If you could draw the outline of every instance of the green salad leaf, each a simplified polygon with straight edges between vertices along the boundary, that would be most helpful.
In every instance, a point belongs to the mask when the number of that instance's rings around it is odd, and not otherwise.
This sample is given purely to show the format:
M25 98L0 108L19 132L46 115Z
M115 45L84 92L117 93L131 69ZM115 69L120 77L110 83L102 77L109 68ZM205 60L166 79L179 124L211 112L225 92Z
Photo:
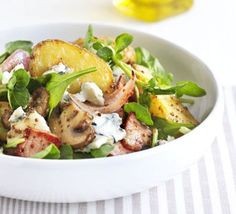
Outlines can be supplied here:
M28 85L30 80L30 76L28 72L23 69L16 70L13 74L6 87L8 91L7 94L8 100L10 105L12 109L15 109L21 106L24 108L28 105L30 97L30 94L27 88Z
M206 91L195 83L194 82L186 81L180 81L182 82L178 82L177 81L176 86L182 86L177 88L176 93L177 97L182 97L180 96L186 95L194 97L200 97L206 95Z
M64 93L68 86L75 80L81 76L91 73L96 71L96 68L94 67L79 71L77 71L61 75L56 73L51 73L47 74L40 78L39 79L41 83L45 84L46 88L49 93L50 96L49 101L49 116L52 111L58 104L61 100Z
M76 151L78 152L74 152L73 157L73 159L84 159L93 158L93 156L89 153L82 152Z
M18 41L13 41L6 44L5 46L6 52L10 54L17 50L17 49L21 49L26 51L30 53L31 53L33 44L31 41L21 40L16 40Z
M124 111L128 113L130 112L134 112L136 116L137 119L142 122L148 125L153 125L153 121L152 120L151 115L147 107L145 107L138 103L134 102L131 102L124 105Z
M151 54L149 51L144 48L140 47L137 47L136 49L135 47L136 59L137 64L139 64L146 67L147 68L151 71L153 76L158 82L160 86L170 86L173 80L173 74L171 73L166 72L162 65L160 63L158 59L152 55Z
M112 59L113 54L112 50L108 47L103 47L97 50L97 55L105 61L108 62Z
M55 144L51 144L48 146L43 150L39 152L32 156L32 158L43 159L59 159L60 157L60 151Z
M89 25L88 28L85 38L84 45L85 48L88 49L90 48L90 44L93 40L93 29L91 25Z
M98 158L103 157L107 157L112 150L114 149L114 145L108 144L103 144L100 148L96 149L92 149L90 152L90 154L93 156L91 157Z
M125 49L127 47L131 44L133 40L133 36L129 34L125 33L118 35L115 40L115 49L116 53L118 53Z
M16 40L18 41L13 41L6 44L5 47L5 51L4 53L0 55L0 64L4 61L5 61L6 58L15 51L19 49L25 50L26 51L30 53L31 53L33 44L31 41L21 40Z
M73 159L73 150L71 146L67 144L62 144L60 147L60 159Z
M181 135L182 135L179 131L180 128L183 127L188 127L186 128L191 129L195 128L195 125L191 124L180 123L170 122L166 120L161 118L155 118L157 117L153 118L154 123L153 126L154 127L158 129L158 138L161 139L166 139L168 135L172 136L177 137Z

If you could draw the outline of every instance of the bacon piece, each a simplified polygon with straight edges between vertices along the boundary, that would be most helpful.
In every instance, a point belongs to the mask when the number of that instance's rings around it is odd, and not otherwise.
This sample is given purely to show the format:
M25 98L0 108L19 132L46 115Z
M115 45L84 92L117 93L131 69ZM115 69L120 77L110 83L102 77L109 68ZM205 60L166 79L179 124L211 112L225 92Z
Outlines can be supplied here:
M0 65L0 70L4 71L8 71L9 72L17 65L22 63L23 64L25 69L28 70L29 65L30 57L29 53L23 50L19 49L14 52Z
M125 124L126 135L125 139L122 140L122 145L127 149L134 151L138 151L142 149L145 146L149 145L151 141L151 137L152 133L149 127L146 126L141 123L137 120L135 115L134 113L130 113L128 116L128 117Z
M18 145L16 149L15 155L23 157L31 157L37 153L43 150L48 146L53 143L54 144L58 147L62 144L57 136L47 132L42 131L35 129L27 128L28 129L25 129L23 135L24 133L25 142L21 144Z
M72 94L69 95L72 101L81 109L93 115L95 112L106 113L110 113L118 111L128 100L131 95L133 94L135 85L135 78L134 74L133 74L130 80L122 87L113 92L114 96L107 98L107 100L105 100L105 106L95 106L88 103L83 103L75 98Z
M114 149L110 152L109 156L114 156L126 154L133 152L133 151L130 150L125 148L122 144L123 143L119 142L117 144L116 142Z

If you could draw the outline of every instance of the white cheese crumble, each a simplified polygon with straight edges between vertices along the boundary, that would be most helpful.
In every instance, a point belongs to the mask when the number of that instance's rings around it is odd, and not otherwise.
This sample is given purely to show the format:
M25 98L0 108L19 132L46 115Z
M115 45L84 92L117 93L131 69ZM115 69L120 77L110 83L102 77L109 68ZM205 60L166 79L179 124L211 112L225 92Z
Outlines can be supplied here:
M22 108L21 106L17 108L11 115L9 119L10 124L11 123L14 123L22 119L26 116L26 114Z
M3 71L2 74L2 83L3 85L8 84L8 83L12 76L14 72L15 71L20 69L24 69L24 65L21 63L19 64L17 64L10 72L6 71Z
M82 84L80 93L77 93L75 96L76 98L82 102L88 101L96 105L103 106L105 101L104 100L103 93L102 91L95 83L91 82L86 82Z
M65 74L66 74L72 71L73 70L62 63L57 64L59 65L53 65L55 66L51 67L51 69L45 72L44 72L43 76L44 75L52 73Z
M111 137L109 137L101 135L96 135L96 137L93 141L93 142L86 146L82 151L85 152L89 152L93 149L97 149L101 147L102 145L107 144L112 144L114 143L114 139Z
M2 71L2 83L3 85L8 84L8 83L12 76L13 72L4 71L3 73Z
M189 132L192 130L184 126L181 126L179 130L180 133L185 134L189 133Z
M126 134L125 130L120 127L121 123L122 125L122 120L117 113L113 113L109 114L101 114L101 116L95 116L93 120L93 126L95 130L96 134L103 135L109 137L111 137L117 142L125 138Z
M113 72L112 72L114 79L115 77L116 82L117 82L120 76L124 73L122 69L118 66L114 66L113 68Z
M167 140L158 140L158 144L161 145L163 145L175 139L175 137L168 135L167 138Z
M31 128L38 129L38 130L50 132L50 130L47 124L45 119L36 111L31 112L29 115L26 115L21 106L14 111L9 120L9 123L10 121L11 125L14 125L14 128L20 130L24 130L27 128Z

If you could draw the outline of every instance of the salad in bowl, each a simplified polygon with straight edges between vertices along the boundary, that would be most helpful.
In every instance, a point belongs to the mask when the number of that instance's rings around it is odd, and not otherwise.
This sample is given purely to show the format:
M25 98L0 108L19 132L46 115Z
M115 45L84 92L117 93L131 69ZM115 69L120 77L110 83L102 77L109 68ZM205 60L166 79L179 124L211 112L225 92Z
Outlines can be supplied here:
M175 82L173 74L165 70L157 58L144 48L131 46L134 37L127 33L120 34L115 38L106 37L106 35L96 37L91 26L89 26L85 38L80 38L72 42L48 39L34 45L31 41L18 40L7 43L5 47L5 51L0 57L0 143L1 153L22 157L45 159L77 159L107 157L131 153L162 145L189 132L196 127L199 123L188 109L188 105L194 105L193 97L200 97L206 95L206 91L194 82L186 80Z

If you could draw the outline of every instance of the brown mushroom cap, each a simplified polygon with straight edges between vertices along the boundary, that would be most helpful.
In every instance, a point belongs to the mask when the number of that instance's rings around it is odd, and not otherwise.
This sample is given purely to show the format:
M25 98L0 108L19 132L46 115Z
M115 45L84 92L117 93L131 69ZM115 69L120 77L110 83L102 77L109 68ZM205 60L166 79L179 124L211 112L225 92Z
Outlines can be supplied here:
M77 107L74 103L70 102L61 106L60 108L55 109L49 119L49 126L53 134L54 133L55 134L61 139L62 143L68 144L72 146L73 148L77 148L81 149L85 147L87 145L92 142L92 141L95 137L95 132L93 127L92 126L92 118L88 113L83 111Z
M49 94L45 88L41 87L42 88L38 88L33 92L31 101L29 105L30 110L31 109L35 109L38 113L44 117L47 115L48 106L49 100Z

